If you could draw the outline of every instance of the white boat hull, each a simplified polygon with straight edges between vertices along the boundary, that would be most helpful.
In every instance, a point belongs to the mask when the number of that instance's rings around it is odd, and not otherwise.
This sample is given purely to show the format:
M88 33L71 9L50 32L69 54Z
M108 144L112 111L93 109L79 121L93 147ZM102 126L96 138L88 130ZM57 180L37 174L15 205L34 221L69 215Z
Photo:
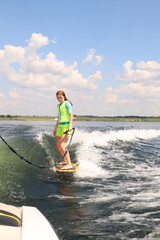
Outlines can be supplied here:
M45 217L37 208L33 207L24 206L20 208L15 207L13 206L0 203L0 215L1 216L0 221L0 239L3 240L57 240L59 239L56 234L53 228L49 222ZM4 214L4 218L8 217L9 221L7 222L13 221L18 222L18 219L20 219L22 225L18 226L12 226L8 225L11 224L5 225L5 220L3 223L3 214L5 211L8 213Z

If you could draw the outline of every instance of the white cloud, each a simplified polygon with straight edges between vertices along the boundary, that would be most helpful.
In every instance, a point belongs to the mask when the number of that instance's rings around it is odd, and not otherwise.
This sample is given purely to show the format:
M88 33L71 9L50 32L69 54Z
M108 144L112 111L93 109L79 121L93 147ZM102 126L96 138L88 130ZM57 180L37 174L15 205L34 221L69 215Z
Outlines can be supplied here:
M153 103L155 99L159 99L160 101L160 87L156 87L152 85L144 85L141 83L130 83L126 85L120 85L120 87L115 89L114 89L111 87L105 89L105 101L109 103L114 103L116 104L128 102L132 100L142 101L153 101Z
M38 91L35 89L27 88L21 89L23 88L13 88L13 89L9 91L9 95L8 99L6 98L1 107L1 111L5 114L14 114L31 115L29 114L36 115L51 115L56 114L56 107L56 102L54 102L55 98L55 89L45 89L45 87L42 91Z
M51 40L52 44L57 44L57 42L55 38L54 38Z
M29 99L33 98L34 95L35 97L33 90L31 89L23 89L23 92L21 88L15 88L9 91L9 97L14 100L14 99L19 100L24 100L29 98Z
M83 64L85 64L92 61L94 57L95 51L94 49L90 49L88 53L87 54L86 58L83 60Z
M117 94L119 94L134 98L147 99L156 99L154 98L160 99L160 87L154 86L149 84L145 84L145 85L141 83L130 83L127 85L121 85L119 89L117 90Z
M106 111L107 111L114 115L145 115L160 115L159 107L160 97L160 64L155 61L141 61L136 64L134 69L132 61L128 60L123 66L124 70L122 74L117 74L117 79L120 80L120 86L114 87L116 88L110 87L106 88L104 92L103 98L106 105Z
M93 100L94 98L94 96L88 95L86 96L82 96L81 99L87 101Z
M97 82L97 80L101 80L102 79L102 75L100 71L96 71L95 73L91 75L87 78L83 78L82 74L79 73L77 69L73 69L75 70L71 71L70 76L69 74L66 78L65 77L62 81L63 86L68 86L77 87L83 89L87 89L96 90L97 88L96 80Z
M95 56L96 61L96 65L99 65L103 60L103 56L97 56L99 55Z
M100 71L96 71L96 73L88 77L88 84L91 86L92 90L97 89L97 84L95 82L98 80L102 80L102 75Z
M111 87L107 88L105 90L105 102L108 103L116 103L118 98L117 94L115 94L117 93L113 91Z
M129 59L123 66L124 70L122 74L117 74L117 79L121 81L119 81L120 85L116 87L112 87L112 86L105 88L104 93L101 99L101 103L105 111L104 115L145 115L147 116L160 115L159 105L160 99L160 63L155 61L139 61L133 68L133 64Z
M158 70L159 72L160 68L160 63L159 63L155 61L148 61L146 62L142 61L138 63L137 64L137 68L147 70L153 71L157 71Z
M44 56L43 52L41 53L41 47L47 46L50 42L55 43L55 41L49 41L48 37L44 36L41 34L33 33L27 42L27 46L23 47L21 46L5 45L3 49L0 49L0 78L3 83L7 82L8 89L8 93L5 93L6 100L1 109L4 113L15 114L32 114L40 114L41 110L43 115L45 111L52 112L53 108L50 101L56 100L55 94L58 89L63 89L67 92L72 93L78 91L81 97L84 91L88 94L93 93L98 87L98 81L102 79L102 73L98 70L84 77L82 73L79 72L78 67L78 62L75 60L72 64L68 65L62 60L58 60L56 56L53 52L49 52ZM101 63L101 56L94 56L94 60ZM4 93L0 93L0 98L2 99ZM77 96L73 100L77 101ZM88 108L89 110L89 103Z
M124 71L122 74L118 74L117 77L119 80L134 81L156 81L160 82L160 64L154 61L150 61L146 62L142 61L137 63L135 69L133 68L133 64L129 59L123 66Z
M27 40L28 44L27 50L30 49L38 49L42 47L42 46L46 46L49 42L49 41L48 37L44 36L43 35L39 33L40 34L35 33L34 32L29 40Z
M31 37L28 41L28 46L24 48L10 45L5 46L4 50L0 50L0 75L6 80L12 82L18 86L25 87L32 87L41 89L42 88L51 86L51 87L59 85L59 89L69 85L71 86L84 88L93 90L97 88L96 80L102 79L101 72L92 74L85 79L82 74L77 70L78 64L76 61L71 65L67 65L64 61L58 61L54 53L50 52L43 58L35 51L49 43L49 39L41 34L33 33Z
M0 92L0 103L1 111L7 114L39 114L56 113L56 107L54 112L53 105L57 103L55 94L58 89L62 89L67 93L69 98L76 106L75 114L83 114L106 115L127 115L131 114L148 115L160 114L159 110L160 94L160 63L153 61L140 61L134 65L130 60L126 61L123 66L123 72L117 75L118 83L117 87L110 86L106 87L105 84L108 82L103 82L102 89L98 90L99 83L102 79L102 72L98 70L84 77L82 73L78 69L78 63L76 60L70 65L66 64L64 60L59 60L53 52L49 52L44 56L41 52L40 48L46 46L51 43L47 37L40 34L33 33L31 37L27 42L27 47L9 45L5 45L4 49L0 49L0 79L3 83L7 82L8 90L8 94ZM95 49L90 49L83 63L87 63L91 62L98 66L103 60L103 56L97 55Z
M0 98L3 98L4 97L3 93L0 92Z
M99 65L103 60L103 56L97 55L94 54L96 53L95 49L92 48L92 50L91 48L87 54L86 58L84 59L82 63L85 64L90 63L88 62L92 62L96 64L94 65Z

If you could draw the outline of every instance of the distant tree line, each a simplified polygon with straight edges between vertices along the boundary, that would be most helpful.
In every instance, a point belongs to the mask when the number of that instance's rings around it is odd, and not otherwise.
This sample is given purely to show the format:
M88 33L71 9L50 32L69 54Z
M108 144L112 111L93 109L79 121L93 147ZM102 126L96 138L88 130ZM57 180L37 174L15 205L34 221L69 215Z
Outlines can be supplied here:
M4 114L0 115L0 118L9 118L7 119L16 118L19 116L17 115L9 115L11 114L3 115Z
M11 118L13 116L9 115L0 115L1 118Z

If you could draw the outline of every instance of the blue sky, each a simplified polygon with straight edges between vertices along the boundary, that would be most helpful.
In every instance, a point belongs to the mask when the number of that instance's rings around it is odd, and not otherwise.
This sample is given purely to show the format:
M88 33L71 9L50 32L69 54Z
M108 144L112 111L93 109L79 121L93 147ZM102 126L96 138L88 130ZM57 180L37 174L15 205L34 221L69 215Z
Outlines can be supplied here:
M159 106L160 98L160 65L159 61L160 43L160 16L159 14L160 4L159 0L58 0L34 0L30 1L16 0L12 1L8 0L0 1L0 114L31 115L56 115L56 109L57 101L55 95L57 90L64 89L69 99L73 102L75 114L84 115L88 114L101 116L136 115L155 116L160 115L160 110Z

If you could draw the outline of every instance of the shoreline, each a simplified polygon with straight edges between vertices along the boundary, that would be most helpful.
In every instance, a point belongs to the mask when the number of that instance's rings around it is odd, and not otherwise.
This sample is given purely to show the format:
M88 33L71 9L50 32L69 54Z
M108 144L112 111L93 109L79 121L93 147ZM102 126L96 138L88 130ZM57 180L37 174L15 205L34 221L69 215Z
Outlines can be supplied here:
M117 116L113 117L107 116L99 117L101 116L89 116L91 115L85 116L87 115L83 116L74 115L74 121L90 121L109 122L160 122L160 116L147 117L145 116ZM37 115L32 116L28 116L10 115L0 115L0 121L4 120L7 121L56 121L58 117L54 116L35 116Z

